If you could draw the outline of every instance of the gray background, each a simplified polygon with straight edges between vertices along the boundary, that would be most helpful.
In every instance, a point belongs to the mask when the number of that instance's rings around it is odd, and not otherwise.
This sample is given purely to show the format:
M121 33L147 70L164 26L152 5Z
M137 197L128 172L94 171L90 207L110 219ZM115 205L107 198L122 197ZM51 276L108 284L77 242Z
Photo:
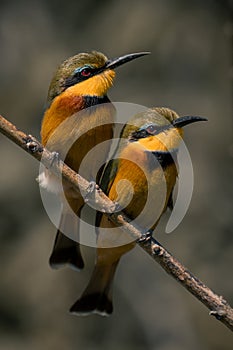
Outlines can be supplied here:
M56 66L64 59L79 52L96 49L111 57L133 52L147 50L153 52L150 56L136 61L118 69L115 84L109 95L112 100L136 103L148 106L169 106L182 115L192 114L206 116L210 122L195 125L186 129L185 139L192 158L195 178L194 194L187 215L179 227L170 236L164 233L162 227L157 234L158 239L199 278L233 304L232 261L233 246L232 223L232 122L231 83L233 72L231 64L231 42L233 30L231 20L232 1L191 1L179 0L133 1L57 1L53 0L29 1L0 1L0 112L24 131L38 136L49 83ZM52 271L47 264L53 241L55 230L44 210L35 178L38 174L38 163L1 135L0 140L0 264L1 268L0 291L0 350L40 349L83 349L87 350L104 349L143 349L174 350L179 349L232 350L232 336L229 330L208 315L208 310L170 277L142 251L138 248L123 258L117 274L114 297L115 311L110 318L91 317L79 318L68 314L67 310L81 293L90 275L94 257L94 252L90 248L83 249L88 268L78 274L70 270Z

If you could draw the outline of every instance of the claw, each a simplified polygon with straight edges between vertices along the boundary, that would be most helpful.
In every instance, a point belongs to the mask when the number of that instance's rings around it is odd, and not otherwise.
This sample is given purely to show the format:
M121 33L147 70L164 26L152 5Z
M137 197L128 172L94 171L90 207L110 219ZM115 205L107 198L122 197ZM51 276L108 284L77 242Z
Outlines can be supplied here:
M106 209L108 210L103 210L102 208L102 212L106 212L109 213L109 217L113 216L113 217L117 215L117 212L118 214L121 210L122 212L122 208L120 204L116 201L114 201L112 205L108 208ZM109 219L110 221L110 218Z
M147 241L151 239L153 232L154 231L150 229L146 232L144 234L143 232L141 236L137 241L137 243L142 243Z
M25 141L27 149L32 153L41 152L43 152L43 147L40 146L36 140L37 139L34 139L32 135L28 135L27 137L23 139Z
M85 202L88 202L91 198L92 200L92 196L95 192L95 190L99 189L99 187L96 183L95 181L90 181L90 182L87 188L87 192L85 196L83 197Z
M226 314L226 311L221 309L216 309L218 310L213 310L209 312L209 315L216 316L214 317L218 320L221 320L223 316L227 315Z
M98 186L95 182L96 181L90 181L90 182L87 189L87 193L90 194L88 193L93 193L96 188L97 190Z
M51 152L51 160L50 160L51 162L50 167L52 167L56 161L58 163L60 159L59 157L59 153L57 152Z

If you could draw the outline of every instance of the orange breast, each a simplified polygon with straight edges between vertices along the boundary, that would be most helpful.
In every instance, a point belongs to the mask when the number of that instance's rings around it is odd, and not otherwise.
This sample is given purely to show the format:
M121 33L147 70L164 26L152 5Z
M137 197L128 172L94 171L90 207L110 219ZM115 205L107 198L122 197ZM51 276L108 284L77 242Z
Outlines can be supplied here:
M50 107L46 111L42 122L41 131L41 140L43 145L45 145L52 134L61 123L67 118L84 108L84 98L81 96L66 96L65 94L61 94L55 98Z
M78 172L81 163L90 150L94 150L97 145L101 144L106 140L111 140L113 133L112 125L115 113L115 109L111 103L101 103L85 109L85 97L72 95L71 93L64 93L55 98L49 109L45 113L43 121L41 131L42 142L49 150L58 152L61 159L74 170ZM85 178L90 181L95 179L98 169L100 163L105 163L108 155L110 145L109 143L101 147L101 152L93 152L89 158L85 158L85 162L82 168L86 172L81 174Z

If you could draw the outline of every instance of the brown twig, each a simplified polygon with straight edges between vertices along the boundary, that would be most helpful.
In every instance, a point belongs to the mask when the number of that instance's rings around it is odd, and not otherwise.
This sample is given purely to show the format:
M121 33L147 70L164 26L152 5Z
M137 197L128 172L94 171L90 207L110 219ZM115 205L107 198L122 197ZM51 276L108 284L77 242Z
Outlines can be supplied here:
M126 231L138 244L142 248L170 275L173 277L184 287L205 305L210 311L210 315L213 315L230 329L233 330L233 310L224 298L216 294L193 275L174 257L158 242L148 234L143 234L139 227L133 226L123 212L114 210L118 207L97 187L94 190L95 205L101 210L107 212L111 220L116 224L120 224L122 229ZM20 131L12 124L0 115L0 131L6 136L30 154L35 158L43 163L45 167L49 167L51 171L56 174L62 174L64 180L73 186L74 190L80 190L87 194L90 187L90 183L75 172L60 160L53 162L54 154L48 151L35 138Z

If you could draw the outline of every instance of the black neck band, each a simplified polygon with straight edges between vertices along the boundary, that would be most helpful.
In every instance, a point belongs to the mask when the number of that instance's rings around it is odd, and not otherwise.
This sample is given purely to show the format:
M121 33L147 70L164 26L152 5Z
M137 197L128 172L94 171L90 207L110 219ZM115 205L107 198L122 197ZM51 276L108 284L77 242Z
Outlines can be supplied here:
M173 149L169 152L170 151L155 151L149 152L154 155L163 169L164 169L168 166L176 162L177 161L177 157L178 149Z
M96 105L104 103L109 103L110 101L108 97L106 96L98 97L100 96L95 96L85 95L84 98L85 104L85 108L86 108Z

